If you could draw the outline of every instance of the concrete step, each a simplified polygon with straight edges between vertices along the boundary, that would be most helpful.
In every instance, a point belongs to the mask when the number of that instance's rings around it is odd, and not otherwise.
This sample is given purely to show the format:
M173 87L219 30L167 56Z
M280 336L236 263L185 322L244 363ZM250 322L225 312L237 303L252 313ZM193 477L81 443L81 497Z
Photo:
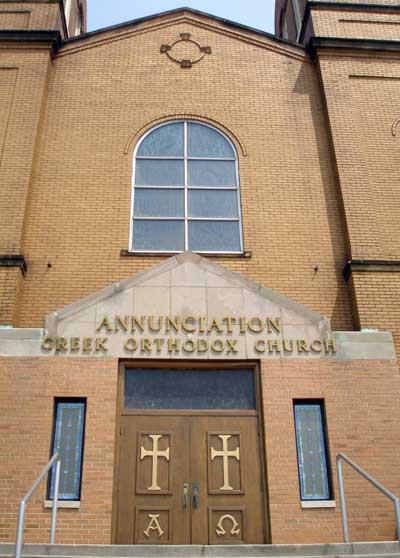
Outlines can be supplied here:
M349 556L353 558L400 558L399 542L387 542L336 543L324 544L278 545L156 545L67 545L25 544L23 551L23 558L82 558L88 557L99 558L255 558L288 558L292 557L311 558L319 557L340 558L345 558ZM14 554L14 544L8 543L0 543L0 558L11 558Z

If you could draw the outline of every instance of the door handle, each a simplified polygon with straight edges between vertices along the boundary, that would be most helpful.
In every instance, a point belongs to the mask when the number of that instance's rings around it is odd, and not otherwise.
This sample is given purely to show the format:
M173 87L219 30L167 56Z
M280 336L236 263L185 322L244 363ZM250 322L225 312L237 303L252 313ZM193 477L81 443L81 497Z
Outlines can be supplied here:
M194 509L199 508L199 484L197 483L193 483L192 486L192 506Z
M189 487L188 483L184 483L183 486L182 501L182 505L185 510L187 507L188 501L188 497Z

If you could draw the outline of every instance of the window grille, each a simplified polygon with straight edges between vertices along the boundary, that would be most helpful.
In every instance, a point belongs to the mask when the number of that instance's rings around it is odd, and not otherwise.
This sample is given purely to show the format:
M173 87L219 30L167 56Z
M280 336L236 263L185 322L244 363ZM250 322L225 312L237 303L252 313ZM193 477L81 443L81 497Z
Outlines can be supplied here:
M221 132L210 126L195 121L174 121L154 128L147 133L138 144L135 155L133 185L131 252L169 252L174 253L186 250L208 253L241 253L243 249L241 223L237 156L233 145Z

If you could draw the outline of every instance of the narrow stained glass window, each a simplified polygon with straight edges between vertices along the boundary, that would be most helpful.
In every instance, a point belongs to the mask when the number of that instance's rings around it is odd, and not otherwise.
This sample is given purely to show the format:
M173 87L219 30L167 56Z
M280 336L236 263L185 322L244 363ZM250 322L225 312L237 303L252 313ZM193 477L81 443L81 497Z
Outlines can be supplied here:
M144 136L137 146L134 163L133 196L130 250L140 252L176 252L191 250L203 253L239 253L243 251L237 158L236 152L230 140L218 130L206 124L190 121L175 121L155 127Z
M58 452L61 459L59 494L59 500L80 500L81 478L85 416L85 411L86 405L85 401L74 401L56 401L55 406L55 418L53 444L51 454ZM51 474L50 478L48 495L50 500L54 498L54 489L55 475Z
M331 496L330 490L328 460L327 455L324 425L323 406L322 402L295 402L294 407L295 423L299 474L301 497L302 500L329 500Z

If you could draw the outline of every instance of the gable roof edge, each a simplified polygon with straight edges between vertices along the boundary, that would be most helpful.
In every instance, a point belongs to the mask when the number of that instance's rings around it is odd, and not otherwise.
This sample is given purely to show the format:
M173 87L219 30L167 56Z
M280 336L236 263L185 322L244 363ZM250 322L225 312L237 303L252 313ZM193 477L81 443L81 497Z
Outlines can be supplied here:
M195 15L211 19L227 27L257 34L267 38L273 41L279 45L285 45L297 48L304 55L306 54L305 47L297 43L281 38L276 37L274 34L237 22L198 10L188 7L182 7L138 18L110 26L98 29L73 37L63 40L62 44L66 46L79 42L84 39L93 37L115 30L121 30L126 27L139 25L148 21L167 16L180 14L185 15Z

